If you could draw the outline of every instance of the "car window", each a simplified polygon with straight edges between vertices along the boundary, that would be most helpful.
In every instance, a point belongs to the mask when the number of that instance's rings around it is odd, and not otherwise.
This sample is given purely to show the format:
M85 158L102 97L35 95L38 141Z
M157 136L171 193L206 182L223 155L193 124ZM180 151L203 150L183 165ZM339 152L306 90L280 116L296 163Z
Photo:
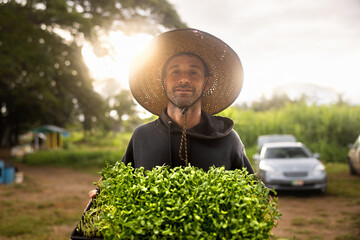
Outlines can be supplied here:
M287 158L308 158L309 156L305 151L303 148L295 147L290 147L288 148L270 148L266 150L264 157L267 158L278 158L282 159Z
M295 136L291 135L263 135L258 137L258 149L260 150L264 144L268 143L277 142L296 142L296 140Z

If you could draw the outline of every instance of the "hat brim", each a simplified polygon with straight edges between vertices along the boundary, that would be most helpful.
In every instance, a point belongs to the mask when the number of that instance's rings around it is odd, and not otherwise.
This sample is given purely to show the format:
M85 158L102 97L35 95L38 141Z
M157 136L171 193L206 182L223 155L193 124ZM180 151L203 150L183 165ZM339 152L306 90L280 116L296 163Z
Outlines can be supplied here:
M188 52L193 53L201 57L207 65L210 71L213 80L210 87L205 93L201 100L203 110L211 114L215 114L220 112L230 106L237 98L240 93L243 83L243 68L240 59L234 50L221 40L214 36L205 32L194 29L178 29L163 33L154 38L134 59L130 68L129 83L131 92L138 103L147 110L152 113L159 116L168 104L168 100L165 94L162 82L162 70L163 66L168 59L174 55L183 52Z

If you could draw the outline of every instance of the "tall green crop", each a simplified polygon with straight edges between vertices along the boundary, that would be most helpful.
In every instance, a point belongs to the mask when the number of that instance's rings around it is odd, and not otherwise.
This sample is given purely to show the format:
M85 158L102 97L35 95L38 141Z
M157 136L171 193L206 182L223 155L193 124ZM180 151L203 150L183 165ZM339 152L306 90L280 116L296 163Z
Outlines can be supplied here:
M193 166L172 168L166 167L159 167L144 173L143 168L135 169L128 165L119 162L112 166L107 166L102 172L102 181L97 184L100 191L92 208L85 213L84 219L79 226L81 231L87 236L101 235L106 239L270 239L271 231L280 215L277 205L277 199L272 197L269 190L253 175L248 174L245 170L228 171L223 168L211 168L206 172Z

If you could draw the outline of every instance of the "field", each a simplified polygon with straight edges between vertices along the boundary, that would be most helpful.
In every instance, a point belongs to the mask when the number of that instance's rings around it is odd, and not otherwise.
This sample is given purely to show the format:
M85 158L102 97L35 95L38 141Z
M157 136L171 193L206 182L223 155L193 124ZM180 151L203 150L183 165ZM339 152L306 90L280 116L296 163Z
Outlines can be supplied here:
M5 186L0 186L0 240L53 239L68 239L89 199L87 195L88 191L93 189L93 183L99 179L98 169L90 168L79 170L62 167L32 166L21 163L15 163L25 175L24 183ZM318 194L310 192L300 193L278 193L279 207L282 217L274 231L275 239L326 239L345 240L360 239L360 177L350 176L346 164L331 164L327 166L329 174L329 187L326 194Z

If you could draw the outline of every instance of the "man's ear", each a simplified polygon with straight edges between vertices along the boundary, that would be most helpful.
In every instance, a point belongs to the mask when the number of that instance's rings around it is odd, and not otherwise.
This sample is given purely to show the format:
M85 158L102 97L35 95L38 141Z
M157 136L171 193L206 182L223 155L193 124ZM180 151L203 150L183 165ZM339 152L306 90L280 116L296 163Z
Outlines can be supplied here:
M161 83L162 81L162 86L166 93L167 88L166 90L165 79L165 77L163 77Z

